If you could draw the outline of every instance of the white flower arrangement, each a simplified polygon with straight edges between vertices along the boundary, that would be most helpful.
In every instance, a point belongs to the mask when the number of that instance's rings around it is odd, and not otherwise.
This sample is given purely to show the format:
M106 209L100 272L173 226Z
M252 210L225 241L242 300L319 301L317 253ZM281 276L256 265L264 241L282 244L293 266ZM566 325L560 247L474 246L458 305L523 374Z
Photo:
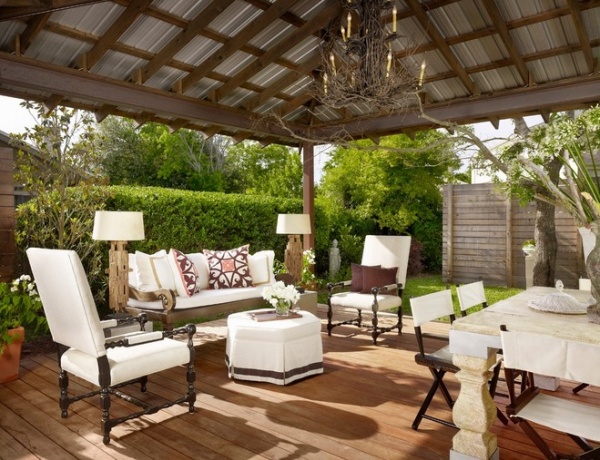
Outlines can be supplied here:
M264 288L262 296L270 304L275 308L280 301L287 301L291 305L297 303L300 298L300 294L293 285L287 285L287 287L283 281L278 281L273 284Z

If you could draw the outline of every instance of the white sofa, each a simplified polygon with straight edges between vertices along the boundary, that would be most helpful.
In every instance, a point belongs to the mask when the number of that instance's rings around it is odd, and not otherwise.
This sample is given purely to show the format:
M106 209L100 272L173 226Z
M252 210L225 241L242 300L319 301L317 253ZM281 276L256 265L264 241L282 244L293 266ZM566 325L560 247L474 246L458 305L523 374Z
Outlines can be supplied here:
M164 330L171 330L175 322L224 313L235 312L254 307L261 307L266 305L261 293L265 287L275 282L275 277L273 273L274 251L270 250L260 251L247 256L248 269L252 282L246 287L221 288L215 289L209 285L210 277L208 259L203 253L186 254L187 262L191 262L195 268L196 288L192 291L182 283L177 266L173 262L172 251L162 250L151 255L138 252L129 255L129 299L126 310L131 315L146 313L150 321L162 321Z

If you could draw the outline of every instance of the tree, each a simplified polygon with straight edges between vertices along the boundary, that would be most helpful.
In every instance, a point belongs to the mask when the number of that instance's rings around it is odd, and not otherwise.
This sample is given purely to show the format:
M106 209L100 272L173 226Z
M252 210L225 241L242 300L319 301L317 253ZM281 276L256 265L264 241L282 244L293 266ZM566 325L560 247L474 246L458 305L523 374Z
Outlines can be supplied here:
M409 232L424 245L430 268L441 266L441 219L442 203L441 186L453 180L452 170L461 165L452 148L453 142L448 135L438 131L424 131L416 134L413 140L403 134L382 138L379 146L375 146L369 141L358 141L355 148L336 148L324 169L324 177L318 196L329 200L332 214L341 211L345 215L333 220L337 222L339 237L343 238L345 234L364 234L369 231L379 231L400 234Z
M216 136L208 140L198 131L183 129L171 134L167 126L155 123L149 123L137 128L132 120L109 116L101 125L101 137L102 165L112 185L138 185L157 186L202 191L223 191L223 177L222 172L227 144L224 137Z
M23 106L36 114L37 124L22 134L12 135L14 145L19 148L15 178L34 199L17 209L17 244L22 248L33 246L74 249L86 263L89 272L99 272L101 263L95 252L95 245L90 241L95 211L103 208L107 197L94 186L103 182L99 167L99 157L95 142L94 123L91 114L59 106L48 114L42 105L24 101Z
M228 149L225 161L225 173L227 180L226 191L231 193L258 194L284 198L302 198L302 166L299 153L295 150L285 146L274 144L264 147L253 141L244 141Z

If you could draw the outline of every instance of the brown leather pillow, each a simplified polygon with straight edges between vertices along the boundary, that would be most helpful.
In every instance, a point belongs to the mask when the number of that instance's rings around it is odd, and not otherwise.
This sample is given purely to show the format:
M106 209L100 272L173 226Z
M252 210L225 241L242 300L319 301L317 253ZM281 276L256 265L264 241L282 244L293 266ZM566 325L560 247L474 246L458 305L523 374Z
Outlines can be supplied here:
M371 267L365 266L362 270L363 285L361 293L371 293L371 289L374 287L380 287L396 283L397 267L388 268L376 267Z
M355 263L351 263L352 277L352 281L350 290L353 292L361 292L363 288L363 268L367 266L365 266ZM377 265L376 267L381 267L381 265Z

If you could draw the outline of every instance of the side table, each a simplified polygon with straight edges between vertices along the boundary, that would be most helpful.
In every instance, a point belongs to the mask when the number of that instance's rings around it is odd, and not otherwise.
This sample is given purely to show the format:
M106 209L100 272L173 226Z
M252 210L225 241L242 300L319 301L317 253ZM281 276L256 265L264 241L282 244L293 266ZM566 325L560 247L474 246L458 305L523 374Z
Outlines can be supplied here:
M297 303L297 305L300 310L307 311L311 313L316 316L317 314L317 291L306 291L300 294L300 299Z
M259 309L229 315L227 323L226 363L229 377L242 380L259 381L283 385L323 372L323 361L320 320L312 313L300 310L297 317L265 321L255 321L253 315L270 309Z

